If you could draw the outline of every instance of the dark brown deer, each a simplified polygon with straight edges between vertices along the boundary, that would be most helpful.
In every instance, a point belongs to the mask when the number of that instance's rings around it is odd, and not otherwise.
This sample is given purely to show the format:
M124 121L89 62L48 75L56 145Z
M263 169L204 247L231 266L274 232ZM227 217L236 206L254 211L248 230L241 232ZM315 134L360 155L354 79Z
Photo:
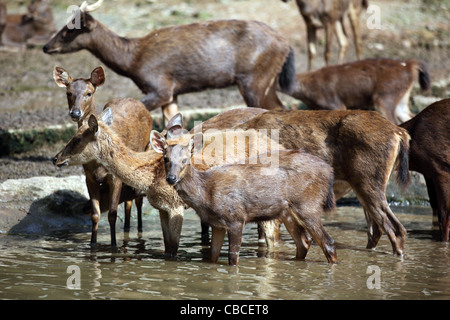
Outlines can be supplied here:
M295 64L293 51L287 40L261 22L232 20L212 21L163 28L156 30L141 38L124 38L114 33L87 13L89 7L82 9L79 29L64 26L43 48L44 52L49 54L74 52L84 49L88 50L114 71L133 80L146 96L141 101L151 110L162 107L166 122L177 113L177 95L212 88L221 88L237 85L248 107L259 107L268 109L281 108L282 104L275 93L278 85L288 91L295 81Z
M297 5L306 25L308 42L308 70L312 70L312 66L313 60L316 54L316 33L317 29L324 28L325 34L325 50L324 54L326 65L329 65L333 31L335 32L339 46L339 63L343 62L348 46L348 41L344 27L344 17L348 15L353 32L356 51L358 59L361 59L362 53L361 37L359 20L362 9L367 9L368 5L368 0L319 0L315 1L309 0L296 0ZM281 0L287 2L290 0Z
M53 15L51 7L47 0L32 0L30 4L28 5L26 14L15 14L6 16L6 22L4 25L4 30L0 34L2 37L2 42L6 45L10 45L15 46L24 44L28 42L39 43L45 43L56 30L54 23ZM0 2L0 10L6 14L6 6L4 2Z
M430 203L433 210L433 214L439 224L440 240L446 242L449 240L450 218L450 111L450 99L445 99L434 103L423 110L413 118L407 122L401 124L401 128L407 129L411 137L409 159L409 169L420 173L424 175L430 200Z
M328 110L351 109L375 109L396 125L402 123L414 117L408 106L411 90L418 79L421 90L427 90L430 86L429 74L425 63L414 59L403 60L381 59L370 59L357 61L340 65L328 66L315 71L297 74L296 86L291 96L304 102L308 108L317 110L324 109Z
M108 217L111 235L111 246L116 247L116 239L115 228L117 217L117 211L122 193L122 181L104 168L99 162L94 160L83 164L86 179L86 183L92 207L91 217L92 221L92 228L91 245L95 246L97 242L97 231L102 209L106 207L109 209ZM54 67L54 79L58 86L66 88L66 93L70 116L72 120L77 122L79 129L91 114L97 115L96 105L94 97L95 90L105 82L105 74L102 67L98 67L93 70L89 79L79 78L74 80L67 71L60 67ZM110 107L115 111L117 120L112 128L123 141L127 141L130 148L137 152L143 151L148 147L152 121L151 115L142 103L133 99L128 98L124 99L115 99L106 104L105 108ZM142 232L142 211L143 197L137 193L135 197L138 220L138 231ZM132 200L125 202L125 223L124 230L128 231L130 227L130 220ZM102 203L102 195L105 191L109 193L108 206ZM130 118L131 123L125 122L126 117Z
M157 153L151 148L144 152L137 152L130 149L128 141L122 139L112 127L117 121L123 125L123 121L130 120L129 126L136 128L137 119L133 112L124 117L114 109L105 108L101 116L102 121L98 121L95 115L91 114L64 148L55 156L54 164L60 166L85 164L95 161L101 164L109 172L113 174L126 184L144 192L149 202L155 209L159 210L164 241L166 258L173 258L177 256L185 205L172 186L166 182L164 167L164 160L161 154Z
M230 265L237 265L242 238L243 227L246 223L277 219L283 219L297 246L297 259L304 259L312 240L307 233L307 231L322 249L328 261L334 264L337 260L334 241L323 228L320 218L323 210L334 206L334 195L332 191L333 175L331 167L316 157L297 151L278 150L279 165L274 167L266 165L264 160L254 164L232 164L216 166L206 171L196 170L192 164L195 162L194 155L203 151L203 133L195 134L186 145L175 145L169 146L163 137L152 130L152 147L165 154L167 181L174 186L181 198L196 211L202 221L213 227L213 235L211 261L217 262L226 231L228 235L229 241L228 259Z
M318 157L333 167L336 181L340 187L347 186L344 190L335 188L336 199L345 194L351 187L363 206L368 226L368 239L367 248L375 248L383 232L387 234L392 245L394 253L400 255L404 254L404 245L406 230L390 209L386 199L385 192L387 183L392 171L397 168L397 182L405 188L410 179L408 168L409 135L406 130L396 126L376 112L370 111L269 111L256 116L244 124L234 127L238 129L264 129L268 131L275 129L279 129L279 143L288 149L300 150Z

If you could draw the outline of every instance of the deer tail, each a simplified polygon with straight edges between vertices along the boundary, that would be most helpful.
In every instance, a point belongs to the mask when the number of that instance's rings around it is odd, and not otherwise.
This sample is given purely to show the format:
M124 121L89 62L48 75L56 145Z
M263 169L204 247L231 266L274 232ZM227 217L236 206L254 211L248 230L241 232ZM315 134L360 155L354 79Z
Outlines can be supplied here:
M396 180L397 184L405 190L409 184L411 180L409 169L409 150L410 136L406 131L402 131L402 133L400 137L400 141L399 152L397 156L396 163L396 169L397 173Z
M428 69L426 63L422 61L419 61L418 63L419 79L419 83L422 90L426 90L430 88L430 79Z
M279 77L279 84L282 91L283 92L287 94L291 94L295 87L296 79L295 57L293 48L291 47L288 55L283 65L281 73Z

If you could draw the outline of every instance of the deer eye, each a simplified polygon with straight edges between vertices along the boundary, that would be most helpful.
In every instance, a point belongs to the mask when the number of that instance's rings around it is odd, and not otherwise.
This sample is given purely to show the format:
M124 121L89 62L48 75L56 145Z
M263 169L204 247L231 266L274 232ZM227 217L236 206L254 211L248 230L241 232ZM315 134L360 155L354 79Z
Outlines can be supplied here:
M93 96L92 95L92 93L88 92L87 95L89 97Z
M163 158L165 163L168 163L169 161L169 160L165 155Z
M182 164L186 164L187 162L187 158L186 158L182 160Z

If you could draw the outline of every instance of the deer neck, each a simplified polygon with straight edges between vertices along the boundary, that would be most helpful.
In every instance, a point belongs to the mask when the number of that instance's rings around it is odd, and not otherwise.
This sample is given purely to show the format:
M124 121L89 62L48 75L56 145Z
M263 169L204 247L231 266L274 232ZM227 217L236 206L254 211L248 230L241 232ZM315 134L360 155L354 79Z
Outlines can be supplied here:
M87 49L110 68L120 75L124 76L131 77L131 70L137 46L139 45L139 38L128 38L119 36L102 24L99 21L97 27L92 32L92 37L93 41Z
M106 167L108 171L112 173L122 180L125 184L143 191L147 193L154 185L156 179L165 179L164 167L162 155L151 150L144 152L136 152L126 147L112 131L102 126L98 139L102 141L98 146L98 158L101 164Z
M195 169L193 165L189 165L184 176L175 186L175 188L182 199L186 203L197 211L198 208L201 207L204 200L207 199L205 181L204 176L207 171L200 171Z

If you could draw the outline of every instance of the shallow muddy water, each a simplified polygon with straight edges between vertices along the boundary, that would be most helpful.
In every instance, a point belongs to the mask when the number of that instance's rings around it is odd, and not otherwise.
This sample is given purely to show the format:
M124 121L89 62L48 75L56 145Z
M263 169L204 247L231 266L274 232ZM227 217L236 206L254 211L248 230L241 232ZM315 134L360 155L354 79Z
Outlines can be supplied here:
M265 249L258 246L256 225L248 225L245 229L239 267L227 266L226 242L218 265L203 261L205 249L200 244L200 225L197 216L191 211L187 211L183 228L178 261L165 261L163 257L163 245L158 215L148 214L144 219L144 232L138 235L133 227L137 224L134 219L130 234L118 233L119 250L113 254L109 245L109 229L105 215L102 220L97 251L91 252L88 245L90 233L72 233L64 232L50 236L0 235L0 299L212 299L233 299L240 300L263 299L432 299L450 299L450 256L448 244L434 241L431 235L431 211L429 207L396 209L397 215L407 229L406 254L403 258L392 256L390 242L384 234L376 250L366 250L365 222L362 207L339 207L336 213L324 217L324 226L337 243L338 265L329 265L317 244L312 246L305 261L295 261L295 246L287 233L283 228L282 241L274 252L268 254Z

